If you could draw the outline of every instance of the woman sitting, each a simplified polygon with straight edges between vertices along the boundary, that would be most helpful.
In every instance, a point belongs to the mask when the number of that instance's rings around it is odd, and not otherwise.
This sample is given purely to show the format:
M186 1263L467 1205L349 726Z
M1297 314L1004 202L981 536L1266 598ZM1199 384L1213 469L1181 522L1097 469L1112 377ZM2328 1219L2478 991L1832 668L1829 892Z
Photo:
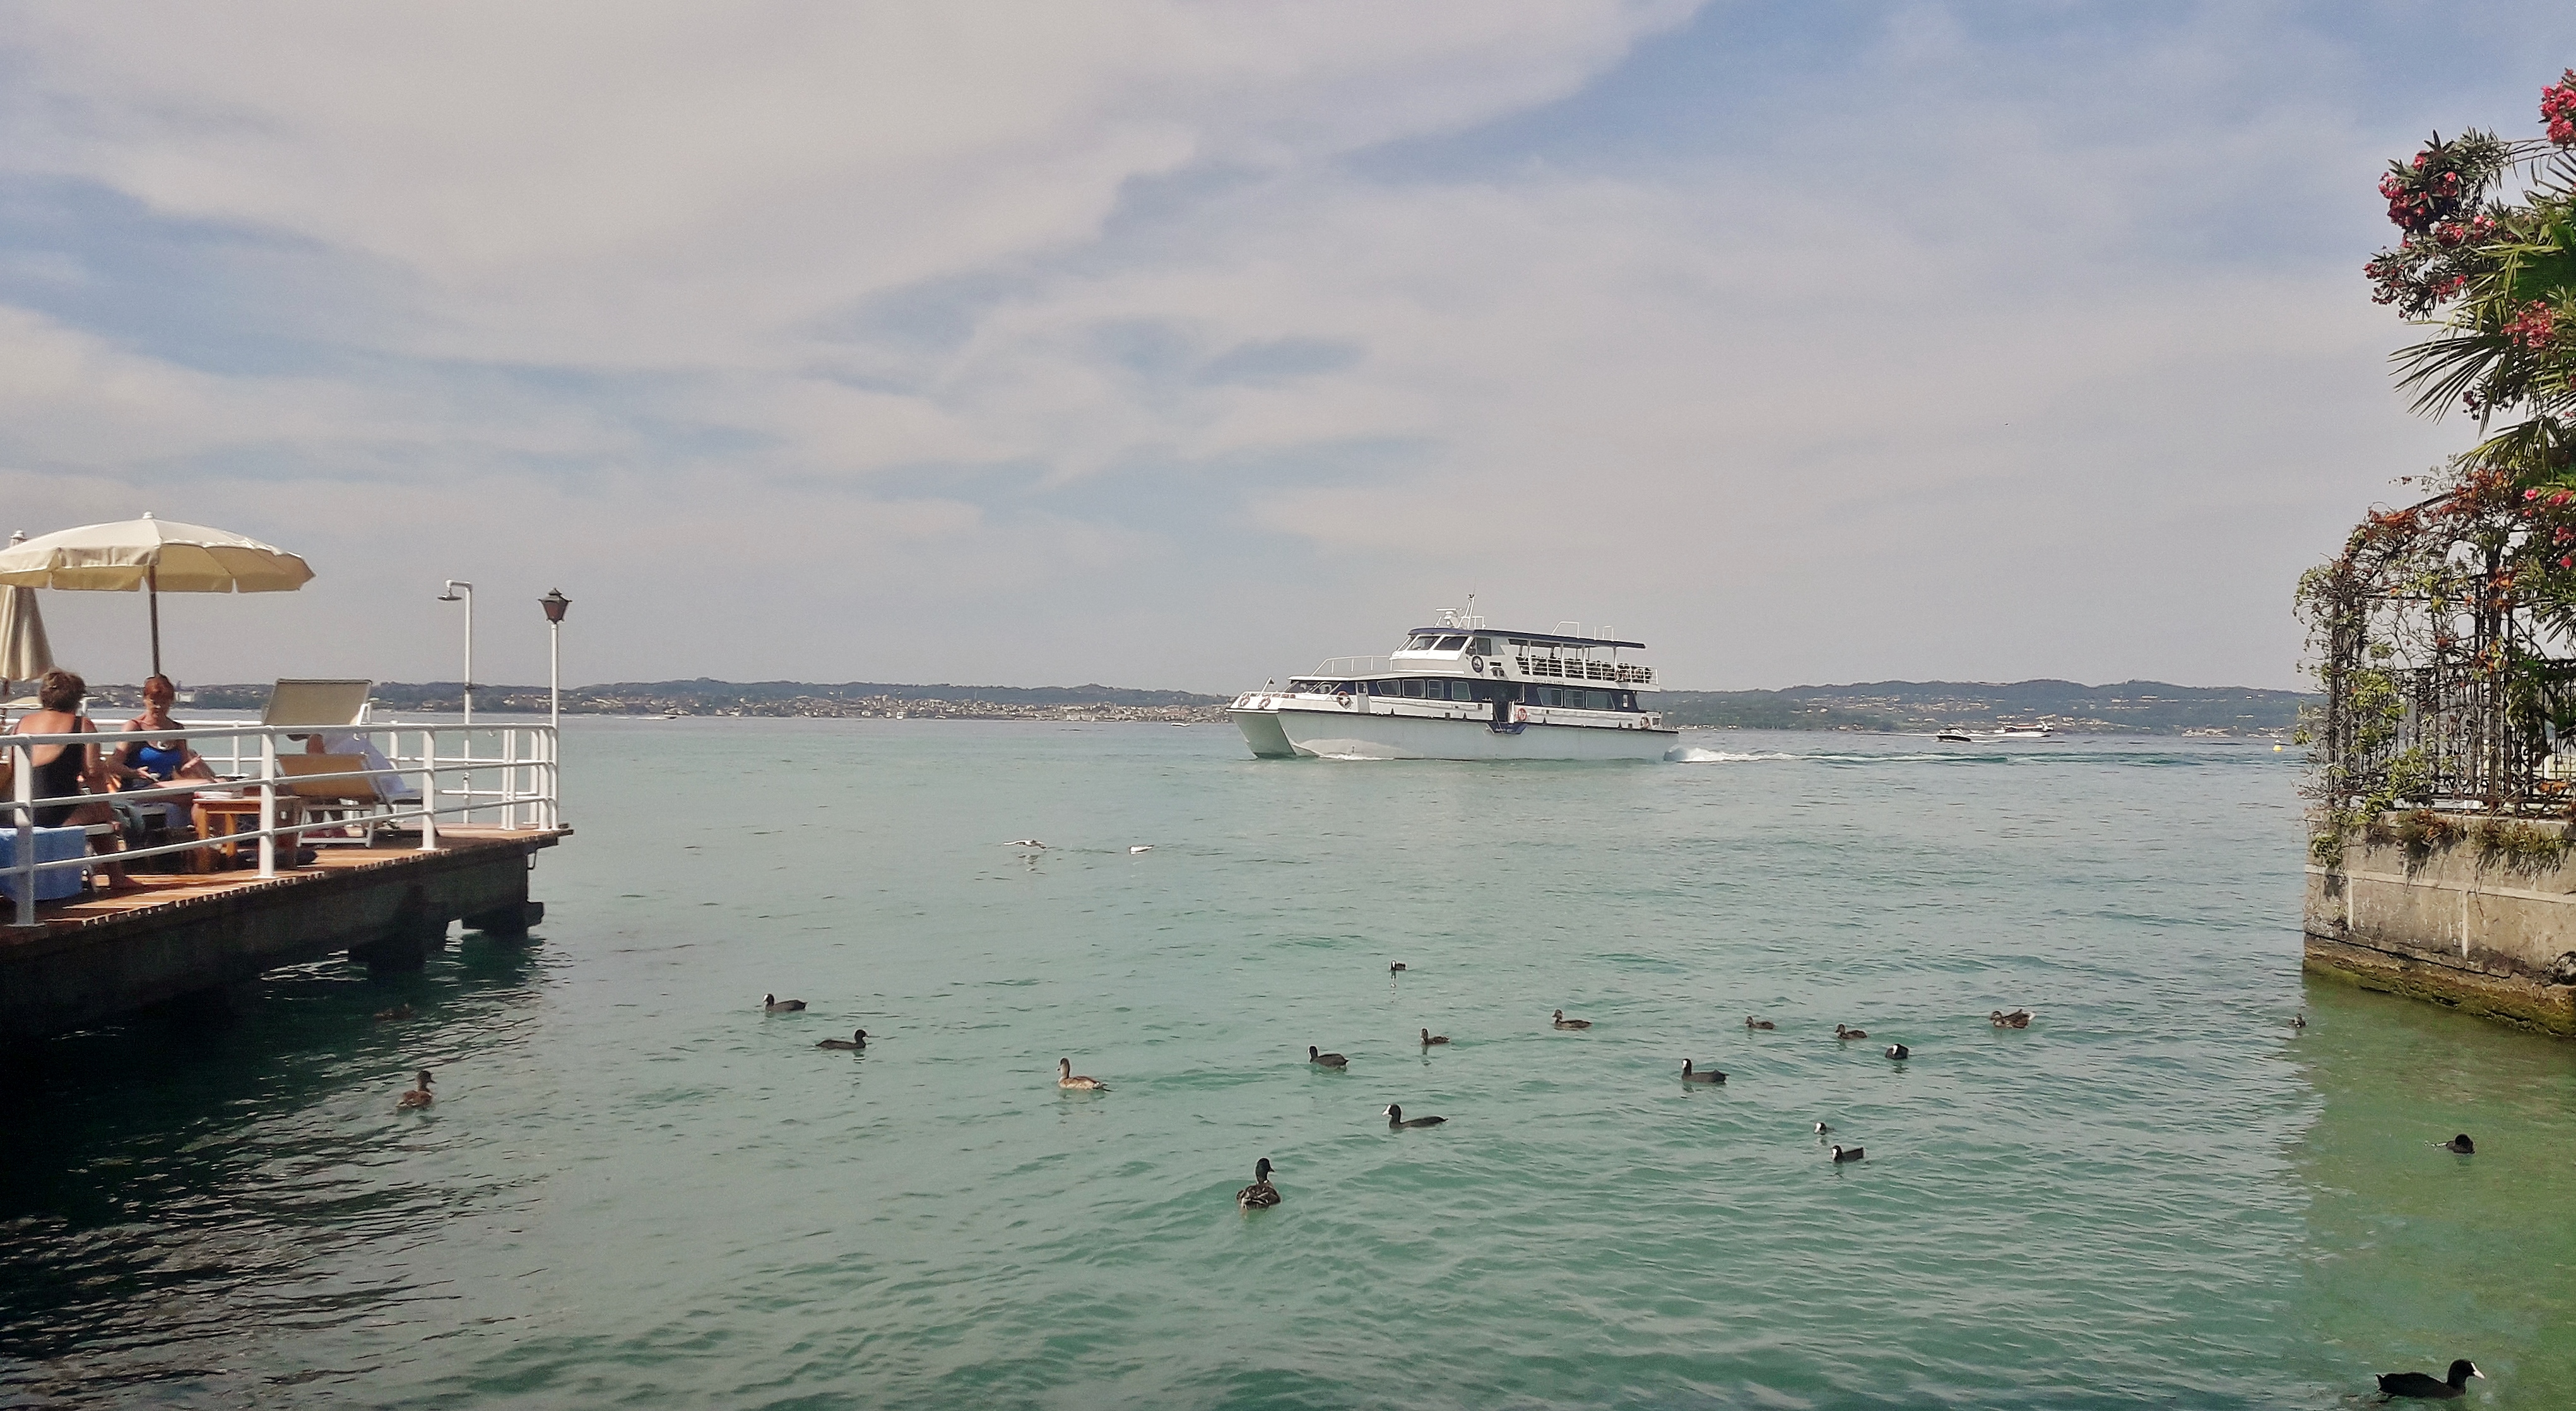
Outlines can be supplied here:
M215 783L219 778L205 761L184 739L129 741L117 747L110 760L120 789L156 788L181 780ZM154 674L143 685L144 711L119 727L126 732L185 729L168 713L176 698L175 685L164 675ZM163 829L176 829L189 817L195 794L170 794L127 805L135 810L153 810L161 815Z
M162 741L130 741L118 747L113 760L124 781L141 784L146 777L155 785L183 779L218 782L212 768L182 739ZM186 729L168 713L175 700L175 686L165 675L150 676L143 686L144 710L119 728L126 732Z
M107 750L97 745L58 744L30 749L34 825L45 828L113 823L114 811L105 799L77 803L57 802L86 793L111 793L118 775ZM96 726L79 711L87 693L84 680L73 673L53 668L39 682L40 709L21 716L9 733L16 735L96 733ZM111 861L105 865L111 888L121 889L131 885L121 865ZM122 849L122 838L111 835L111 852Z

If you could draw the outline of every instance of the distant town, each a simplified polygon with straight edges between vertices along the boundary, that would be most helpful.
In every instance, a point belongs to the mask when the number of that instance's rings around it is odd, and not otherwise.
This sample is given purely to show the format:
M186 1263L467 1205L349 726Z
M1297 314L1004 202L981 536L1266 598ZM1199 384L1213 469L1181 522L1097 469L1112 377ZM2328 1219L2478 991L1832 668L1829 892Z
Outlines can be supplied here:
M2063 732L2286 739L2314 695L2244 687L2191 687L2141 680L2094 687L2055 679L2013 683L1883 682L1752 691L1665 691L1652 698L1669 722L1686 728L1921 732L1986 729L2008 723L2045 724ZM732 682L703 679L590 685L564 691L565 712L590 715L1222 723L1227 696L1104 686L1022 687L872 683ZM462 704L458 682L384 682L373 689L380 710L454 713ZM477 711L542 714L548 703L545 687L493 684L475 689ZM202 709L259 710L271 689L260 683L198 686L186 703ZM139 703L139 687L110 685L94 693L100 708L122 709Z

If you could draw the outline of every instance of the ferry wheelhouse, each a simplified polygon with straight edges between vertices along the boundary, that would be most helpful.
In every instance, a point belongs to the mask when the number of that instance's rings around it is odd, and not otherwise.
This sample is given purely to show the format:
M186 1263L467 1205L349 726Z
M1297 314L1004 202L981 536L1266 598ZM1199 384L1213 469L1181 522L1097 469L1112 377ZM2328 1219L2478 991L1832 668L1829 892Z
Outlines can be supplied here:
M1386 657L1331 658L1310 675L1238 696L1228 710L1256 756L1349 759L1536 760L1660 760L1678 737L1643 700L1653 689L1653 669L1624 655L1643 650L1643 643L1591 636L1489 629L1482 617L1443 610L1435 624L1412 629L1403 647Z

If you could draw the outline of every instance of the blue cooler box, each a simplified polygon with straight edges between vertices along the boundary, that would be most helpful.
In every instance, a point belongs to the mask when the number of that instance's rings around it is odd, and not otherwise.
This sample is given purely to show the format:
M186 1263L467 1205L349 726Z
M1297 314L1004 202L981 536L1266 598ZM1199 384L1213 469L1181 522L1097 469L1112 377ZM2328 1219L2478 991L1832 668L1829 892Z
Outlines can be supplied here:
M76 860L87 856L87 834L82 827L34 829L34 854L38 863ZM40 871L35 874L36 896L39 902L60 901L80 895L87 873L85 866ZM0 897L16 902L18 830L13 826L0 826Z

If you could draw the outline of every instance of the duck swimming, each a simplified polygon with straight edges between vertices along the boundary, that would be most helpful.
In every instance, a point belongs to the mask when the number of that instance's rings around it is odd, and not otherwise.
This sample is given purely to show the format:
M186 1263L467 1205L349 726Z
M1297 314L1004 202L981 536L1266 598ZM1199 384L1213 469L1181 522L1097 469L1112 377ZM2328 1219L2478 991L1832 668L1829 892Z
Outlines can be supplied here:
M807 1008L807 1003L800 999L779 1000L773 993L764 996L764 1011L769 1012L793 1012L802 1011Z
M1910 1048L1900 1043L1888 1046L1884 1051L1886 1057L1892 1060L1902 1061L1910 1058Z
M1261 1158L1256 1165L1256 1180L1238 1192L1236 1198L1240 1208L1247 1210L1273 1207L1281 1203L1282 1196L1269 1180L1273 1167L1268 1158Z
M1727 1076L1724 1072L1715 1070L1695 1070L1692 1060L1686 1058L1682 1066L1681 1079L1685 1082L1720 1084L1725 1082Z
M2468 1359L2457 1359L2449 1366L2447 1380L2438 1380L2426 1374L2411 1372L2376 1375L2379 1388L2386 1396L2418 1399L2456 1399L2465 1395L2465 1381L2471 1377L2484 1378L2484 1374Z
M2025 1009L2017 1009L2009 1013L1999 1010L1994 1011L1989 1015L1991 1025L1998 1029L2027 1029L2035 1014Z
M1404 972L1408 970L1407 964L1402 962L1391 962L1389 968L1390 974Z
M1059 1088L1069 1090L1092 1091L1107 1091L1109 1086L1092 1077L1072 1074L1069 1058L1059 1058Z
M1345 1055L1338 1053L1321 1053L1316 1046L1309 1045L1309 1059L1311 1064L1331 1068L1345 1068L1348 1061Z
M430 1070L422 1069L417 1071L414 1089L405 1090L400 1096L397 1103L398 1111L424 1108L431 1105L434 1099L430 1089L433 1079Z
M1813 1126L1813 1132L1820 1137L1829 1133L1833 1130L1826 1122L1818 1121Z
M829 1039L820 1041L815 1045L818 1049L835 1050L864 1050L866 1046L867 1034L864 1029L858 1029L851 1040Z
M1383 1111L1389 1120L1388 1124L1390 1128L1422 1128L1443 1124L1447 1119L1441 1116L1431 1116L1409 1119L1403 1118L1400 1106L1391 1104Z
M2303 1014L2295 1014L2290 1026L2295 1030L2302 1030L2308 1026Z
M1552 1022L1553 1027L1559 1030L1585 1030L1592 1027L1592 1021L1566 1018L1562 1009L1554 1010Z
M1749 1014L1745 1019L1745 1027L1749 1030L1775 1030L1777 1026L1773 1021L1759 1020Z
M1433 1035L1426 1028L1421 1030L1421 1045L1425 1047L1448 1044L1452 1041L1447 1035Z
M2465 1133L2460 1133L2448 1141L2431 1143L2438 1147L2459 1154L2474 1154L2475 1148L2471 1137Z
M1830 1160L1837 1164L1860 1161L1864 1159L1865 1153L1864 1148L1856 1146L1847 1148L1835 1143L1830 1149Z
M1835 1027L1835 1037L1839 1040L1846 1040L1865 1039L1869 1036L1866 1030L1848 1028L1838 1022Z

